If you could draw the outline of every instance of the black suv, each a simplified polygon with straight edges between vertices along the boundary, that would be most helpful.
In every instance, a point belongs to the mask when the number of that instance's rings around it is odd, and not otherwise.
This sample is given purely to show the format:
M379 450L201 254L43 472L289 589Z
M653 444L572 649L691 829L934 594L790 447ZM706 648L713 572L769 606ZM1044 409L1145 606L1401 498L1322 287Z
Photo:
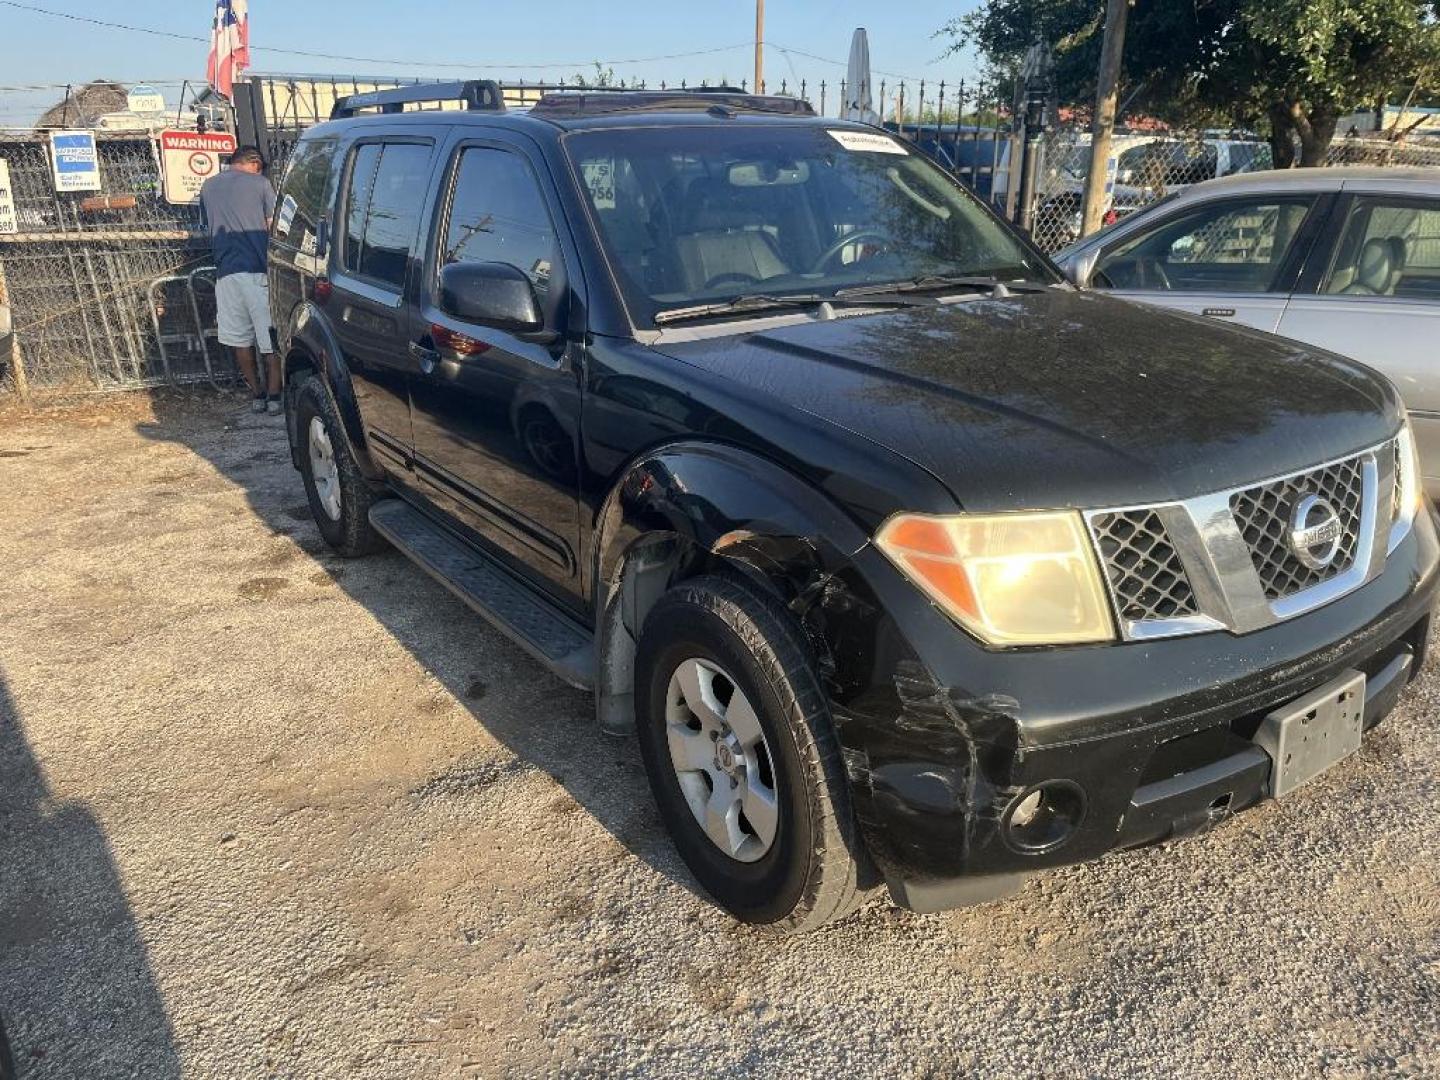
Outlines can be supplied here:
M664 821L696 878L742 920L798 931L841 916L882 882L898 903L924 912L1001 896L1033 872L1191 831L1298 785L1352 752L1420 669L1436 582L1437 533L1418 489L1413 440L1395 388L1365 367L1286 341L1073 290L1040 253L913 147L873 128L819 118L796 100L729 93L562 93L510 112L493 82L357 95L300 141L285 179L272 242L271 290L284 361L289 438L321 532L345 556L393 543L566 681L593 690L602 729L636 736Z

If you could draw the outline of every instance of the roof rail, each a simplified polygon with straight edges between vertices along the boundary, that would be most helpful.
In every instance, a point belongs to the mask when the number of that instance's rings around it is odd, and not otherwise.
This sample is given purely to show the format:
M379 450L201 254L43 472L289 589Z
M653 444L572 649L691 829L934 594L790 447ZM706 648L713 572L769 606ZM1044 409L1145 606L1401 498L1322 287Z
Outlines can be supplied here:
M603 90L563 91L546 93L531 109L531 115L546 117L580 117L623 112L722 108L739 112L762 112L799 116L814 116L815 112L809 102L802 99L783 96L747 94L738 89L726 87L718 90L714 88L678 89L661 91Z
M356 94L337 100L332 109L331 119L351 118L368 109L378 109L383 114L402 113L405 105L456 101L463 102L469 110L505 112L505 104L499 84L493 80L472 80L461 82L423 83L396 88Z

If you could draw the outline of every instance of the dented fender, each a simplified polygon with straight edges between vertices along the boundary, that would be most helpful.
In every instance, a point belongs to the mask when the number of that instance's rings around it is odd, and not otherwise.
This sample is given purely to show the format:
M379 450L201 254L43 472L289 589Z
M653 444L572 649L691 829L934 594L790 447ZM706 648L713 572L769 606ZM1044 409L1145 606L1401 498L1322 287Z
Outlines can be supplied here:
M722 444L675 442L653 451L632 465L606 498L597 517L593 578L596 583L612 582L626 554L638 540L671 535L702 551L750 564L759 572L776 579L792 577L803 588L817 575L837 568L868 543L868 536L837 505L793 473L753 453Z

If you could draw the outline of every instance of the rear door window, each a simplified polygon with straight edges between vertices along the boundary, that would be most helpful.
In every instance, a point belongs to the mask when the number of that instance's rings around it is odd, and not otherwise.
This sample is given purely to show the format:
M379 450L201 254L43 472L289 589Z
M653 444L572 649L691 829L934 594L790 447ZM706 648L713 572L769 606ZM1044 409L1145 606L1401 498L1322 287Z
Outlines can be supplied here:
M346 209L346 220L342 264L349 273L358 273L375 172L383 149L380 143L358 145L352 155L347 188Z
M355 152L349 180L343 265L352 273L398 290L403 289L409 260L415 248L431 163L432 148L429 144L404 143L362 144Z
M1352 204L1335 258L1321 292L1333 295L1392 297L1440 301L1440 200L1375 196L1357 198Z
M1314 198L1306 196L1287 198L1260 197L1230 200L1204 206L1157 224L1104 253L1097 262L1096 271L1115 288L1166 291L1264 293L1274 290Z

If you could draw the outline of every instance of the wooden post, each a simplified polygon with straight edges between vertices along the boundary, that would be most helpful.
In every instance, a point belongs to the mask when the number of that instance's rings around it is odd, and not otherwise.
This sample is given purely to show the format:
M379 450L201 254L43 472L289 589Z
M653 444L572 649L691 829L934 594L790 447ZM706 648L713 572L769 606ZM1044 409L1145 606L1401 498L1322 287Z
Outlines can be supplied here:
M30 389L23 356L20 346L18 333L14 333L13 310L11 332L6 349L13 382L22 404L29 407L31 403ZM9 296L6 281L4 261L0 258L0 307L9 305Z
M1130 0L1107 0L1106 19L1098 79L1089 170L1086 181L1081 228L1081 236L1092 234L1101 227L1105 210L1105 188L1117 109L1118 87Z
M754 94L764 94L764 0L756 0L755 46L754 61Z

